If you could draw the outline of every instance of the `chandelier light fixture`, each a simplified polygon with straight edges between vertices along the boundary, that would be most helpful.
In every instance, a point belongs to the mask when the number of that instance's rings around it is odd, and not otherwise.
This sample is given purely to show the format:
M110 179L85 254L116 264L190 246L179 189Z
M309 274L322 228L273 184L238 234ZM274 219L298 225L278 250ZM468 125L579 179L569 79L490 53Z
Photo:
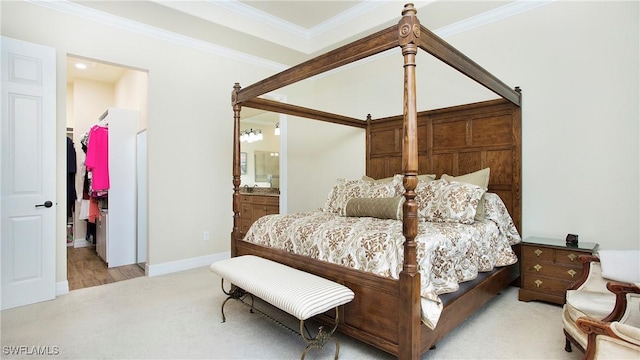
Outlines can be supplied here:
M241 130L240 136L240 140L241 142L252 143L258 141L263 140L263 135L261 129L250 129L242 131Z

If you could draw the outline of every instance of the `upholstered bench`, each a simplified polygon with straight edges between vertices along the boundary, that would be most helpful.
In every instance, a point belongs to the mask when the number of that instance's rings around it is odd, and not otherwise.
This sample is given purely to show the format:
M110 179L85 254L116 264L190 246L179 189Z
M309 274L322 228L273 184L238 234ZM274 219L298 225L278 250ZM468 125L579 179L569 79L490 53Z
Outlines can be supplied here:
M223 323L226 319L224 312L224 305L231 299L242 300L248 294L255 296L284 311L300 320L300 335L308 344L302 355L303 360L310 348L321 348L329 340L333 340L336 344L335 358L338 359L339 347L339 341L332 336L338 326L338 306L348 303L353 299L354 293L347 287L321 277L292 268L270 260L251 255L245 255L215 262L210 266L210 270L222 278L222 291L229 296L222 304L222 311ZM335 327L328 333L324 333L322 326L315 338L306 338L304 330L304 321L314 316L335 308ZM235 285L228 293L224 287L225 280ZM253 303L249 306L254 310Z

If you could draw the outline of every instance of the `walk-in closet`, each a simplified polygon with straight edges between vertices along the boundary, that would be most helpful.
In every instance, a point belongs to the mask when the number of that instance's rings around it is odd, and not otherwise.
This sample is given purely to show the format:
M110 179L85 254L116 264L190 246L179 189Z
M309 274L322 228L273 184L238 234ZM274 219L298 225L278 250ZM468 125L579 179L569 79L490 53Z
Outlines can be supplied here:
M146 71L70 55L67 59L67 134L69 139L67 149L68 185L67 251L68 278L71 290L78 288L106 283L143 275L147 256L146 221L146 165L147 89L148 75Z

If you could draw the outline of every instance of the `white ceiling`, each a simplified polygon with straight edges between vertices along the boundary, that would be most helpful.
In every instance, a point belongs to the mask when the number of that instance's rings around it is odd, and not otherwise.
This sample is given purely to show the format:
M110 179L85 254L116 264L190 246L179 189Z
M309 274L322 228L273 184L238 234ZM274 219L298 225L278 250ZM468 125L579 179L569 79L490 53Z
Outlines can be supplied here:
M312 0L290 1L274 1L238 0L239 3L254 8L253 14L260 12L272 17L277 21L290 23L305 29L309 30L340 14L350 8L360 5L364 1L316 1Z

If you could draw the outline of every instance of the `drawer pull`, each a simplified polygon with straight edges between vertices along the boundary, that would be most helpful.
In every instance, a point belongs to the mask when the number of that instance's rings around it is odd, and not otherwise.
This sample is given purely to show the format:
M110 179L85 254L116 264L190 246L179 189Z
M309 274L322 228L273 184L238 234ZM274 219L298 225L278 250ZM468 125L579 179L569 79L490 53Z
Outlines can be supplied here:
M542 269L542 266L538 264L537 264L532 267L538 272Z
M543 283L542 281L538 279L539 280L535 280L534 282L539 289L540 285L544 284Z
M536 249L534 252L538 257L543 253L543 251L539 249Z
M572 269L568 270L567 272L571 277L572 278L578 273Z
M577 257L575 254L571 253L566 256L571 260L569 261L573 262Z

